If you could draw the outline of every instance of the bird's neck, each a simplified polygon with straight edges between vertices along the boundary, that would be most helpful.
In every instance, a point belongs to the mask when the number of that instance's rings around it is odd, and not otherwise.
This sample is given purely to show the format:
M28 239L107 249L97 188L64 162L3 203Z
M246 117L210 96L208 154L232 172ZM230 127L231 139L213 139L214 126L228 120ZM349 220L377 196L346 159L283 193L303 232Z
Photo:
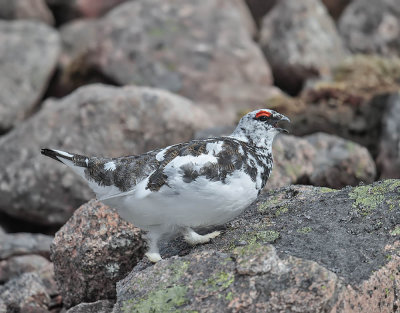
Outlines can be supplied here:
M246 143L250 146L252 146L258 149L262 149L265 150L264 153L271 153L272 151L272 145L275 134L268 134L265 137L265 133L259 132L256 129L255 131L250 133L244 129L239 127L238 126L235 130L229 137L239 140Z

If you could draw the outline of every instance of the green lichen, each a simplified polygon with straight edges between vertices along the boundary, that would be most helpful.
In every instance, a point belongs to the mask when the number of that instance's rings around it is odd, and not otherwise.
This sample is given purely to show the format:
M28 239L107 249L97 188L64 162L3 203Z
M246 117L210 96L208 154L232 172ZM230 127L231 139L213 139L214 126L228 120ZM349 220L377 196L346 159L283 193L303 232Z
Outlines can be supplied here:
M396 201L398 206L400 202L400 196L395 200L393 199L385 200L387 193L392 192L400 188L400 180L395 180L387 180L375 185L360 186L353 189L349 194L350 199L354 200L353 207L357 209L360 214L366 216L370 214L374 211L381 205L385 202L389 207L389 209L394 207L396 205Z
M301 233L306 234L311 232L312 230L312 228L310 227L303 227L299 229L297 229L298 234L299 233Z
M275 211L275 215L276 217L280 216L280 215L285 213L288 212L289 208L288 210L288 207L280 207Z
M175 312L179 312L178 308L186 303L188 300L186 296L188 290L186 286L177 285L170 288L165 288L149 293L146 297L139 299L131 299L123 302L123 307L122 309L124 313L152 313Z
M227 292L229 293L225 296L225 300L230 301L233 299L233 293L231 292Z
M338 190L325 187L319 187L317 190L318 192L323 193L337 192Z
M267 242L271 243L277 240L280 236L279 232L277 232L273 230L264 230L260 231L255 231L247 233L239 239L242 241L246 241L248 245L253 245L260 242Z
M395 229L390 232L391 235L394 236L400 236L400 226L396 226Z
M194 283L194 289L200 292L204 292L204 290L208 292L222 291L229 287L234 281L235 279L234 274L221 271L217 273L212 275L211 277L206 280L199 280L195 282Z
M264 212L268 211L272 208L282 203L282 199L281 199L277 196L273 197L269 197L267 201L259 203L258 206L257 205L259 211L264 213Z

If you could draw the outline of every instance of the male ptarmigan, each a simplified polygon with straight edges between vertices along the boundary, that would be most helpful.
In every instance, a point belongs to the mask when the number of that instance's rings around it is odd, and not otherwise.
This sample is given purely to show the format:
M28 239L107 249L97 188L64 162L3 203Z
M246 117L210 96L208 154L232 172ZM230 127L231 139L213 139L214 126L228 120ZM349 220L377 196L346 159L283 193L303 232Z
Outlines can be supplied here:
M88 182L100 201L118 210L121 216L135 225L147 231L149 249L146 255L151 261L156 262L161 259L158 246L159 237L168 234L181 232L189 244L204 243L219 235L217 231L204 235L197 234L192 228L223 224L237 216L256 198L265 185L272 169L272 143L275 135L285 130L277 127L278 122L283 120L290 121L287 117L272 110L264 109L248 113L241 120L231 136L191 141L148 152L141 155L115 158L89 157L51 149L42 149L42 153L67 165Z

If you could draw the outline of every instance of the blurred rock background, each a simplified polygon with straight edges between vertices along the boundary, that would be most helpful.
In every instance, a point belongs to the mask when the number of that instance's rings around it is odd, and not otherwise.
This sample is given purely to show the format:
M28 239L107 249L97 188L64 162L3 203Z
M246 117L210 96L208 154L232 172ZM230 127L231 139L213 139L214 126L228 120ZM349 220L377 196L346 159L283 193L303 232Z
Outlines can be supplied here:
M400 0L335 0L85 0L0 0L0 308L17 312L65 312L65 299L68 306L103 299L87 298L84 290L79 301L70 297L62 299L54 278L53 264L50 260L50 244L56 231L69 219L78 207L93 198L93 194L83 181L66 168L41 156L39 148L48 147L90 155L117 156L139 153L190 139L229 134L242 114L257 108L271 108L289 116L292 121L290 135L278 137L274 145L275 168L266 188L270 190L293 184L304 184L337 189L387 178L400 178ZM95 215L107 210L89 202L88 206ZM136 257L123 266L125 274L137 263ZM71 270L61 261L58 276ZM109 303L97 303L98 311L110 309ZM107 287L103 294L115 295L115 290ZM135 240L141 241L140 233L133 228ZM12 290L23 290L27 291L16 296ZM54 256L61 252L53 246ZM125 276L119 273L113 282Z

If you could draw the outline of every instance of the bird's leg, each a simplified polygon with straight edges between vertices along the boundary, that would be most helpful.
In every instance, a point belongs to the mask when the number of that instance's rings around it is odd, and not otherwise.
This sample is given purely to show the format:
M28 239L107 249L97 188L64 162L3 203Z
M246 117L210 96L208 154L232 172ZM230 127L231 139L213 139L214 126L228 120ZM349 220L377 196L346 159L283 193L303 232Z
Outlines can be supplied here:
M195 232L195 231L188 227L186 227L183 232L184 240L191 245L201 244L204 243L208 242L213 238L217 237L221 233L219 231L215 231L211 233L205 235L201 235Z
M155 263L161 260L162 259L160 254L159 251L158 245L158 241L160 237L160 234L158 233L153 232L149 232L147 236L148 250L146 254L145 252L145 256L152 262Z

